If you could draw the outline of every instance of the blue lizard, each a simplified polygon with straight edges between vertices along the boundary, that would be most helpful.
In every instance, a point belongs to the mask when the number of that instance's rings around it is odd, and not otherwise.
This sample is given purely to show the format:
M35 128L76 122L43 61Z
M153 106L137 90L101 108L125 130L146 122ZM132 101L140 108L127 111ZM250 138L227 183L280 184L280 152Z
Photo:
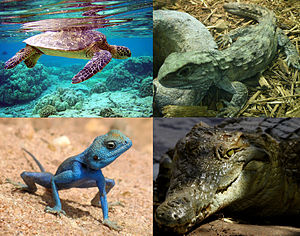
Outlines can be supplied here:
M33 193L37 190L36 183L46 188L52 189L53 197L56 205L52 208L47 206L44 211L56 214L65 214L61 207L60 199L58 194L58 190L73 188L83 188L98 187L99 191L91 202L99 202L99 195L103 214L103 224L114 230L121 230L121 227L114 222L110 221L108 217L108 205L106 195L112 188L115 184L113 179L104 178L101 169L113 162L115 159L132 146L132 141L118 130L112 130L104 135L96 137L91 145L86 150L79 154L65 160L58 168L55 175L45 171L43 167L37 159L30 153L24 149L34 160L38 165L41 171L42 172L24 172L20 175L26 184L27 185L19 183L17 184L10 181L12 184L16 185L21 189Z

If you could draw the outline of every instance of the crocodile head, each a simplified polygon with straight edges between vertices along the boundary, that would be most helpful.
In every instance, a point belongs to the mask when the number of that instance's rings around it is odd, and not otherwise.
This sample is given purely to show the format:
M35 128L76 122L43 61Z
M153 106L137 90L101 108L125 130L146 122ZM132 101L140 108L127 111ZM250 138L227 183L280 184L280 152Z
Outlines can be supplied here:
M158 80L163 86L171 88L188 89L203 88L208 89L218 75L215 68L217 66L217 62L213 58L211 55L211 52L198 52L190 51L188 52L175 52L169 55L165 60L158 73ZM218 51L214 51L214 53L218 53Z
M155 215L155 219L158 225L165 230L180 233L184 233L192 227L217 211L226 207L234 206L234 209L238 209L242 210L252 206L266 197L261 190L265 188L271 181L274 185L275 176L283 176L274 172L279 171L275 164L271 162L270 156L275 156L277 142L272 139L269 135L264 134L260 135L243 133L239 131L231 131L221 130L214 128L206 128L199 126L195 126L188 135L177 143L173 159L172 174L170 184L165 201L157 208Z

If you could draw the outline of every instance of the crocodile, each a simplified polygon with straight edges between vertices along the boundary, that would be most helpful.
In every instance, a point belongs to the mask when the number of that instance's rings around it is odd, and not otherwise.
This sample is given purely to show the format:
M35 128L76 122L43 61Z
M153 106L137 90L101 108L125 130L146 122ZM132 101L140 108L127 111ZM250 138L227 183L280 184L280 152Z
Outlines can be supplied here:
M300 215L300 118L229 118L213 128L201 123L194 126L188 134L177 143L173 151L173 156L169 178L169 186L164 200L155 211L155 221L161 230L182 234L197 226L205 219L213 214L222 210L238 216L254 217L258 219L271 217ZM168 172L161 173L165 181Z
M175 52L169 55L165 60L158 73L158 80L165 87L181 89L198 89L200 102L206 94L209 88L213 85L228 92L233 95L231 101L225 103L226 107L220 112L219 116L233 117L239 112L246 102L248 95L247 87L241 82L251 77L257 76L265 70L275 57L279 48L283 49L287 57L286 60L288 65L300 70L300 57L295 46L290 41L280 28L276 27L276 18L274 12L264 7L252 4L232 3L226 3L223 8L229 13L243 17L252 19L258 22L258 24L236 29L223 37L225 42L232 42L231 46L221 51L219 50L199 51Z

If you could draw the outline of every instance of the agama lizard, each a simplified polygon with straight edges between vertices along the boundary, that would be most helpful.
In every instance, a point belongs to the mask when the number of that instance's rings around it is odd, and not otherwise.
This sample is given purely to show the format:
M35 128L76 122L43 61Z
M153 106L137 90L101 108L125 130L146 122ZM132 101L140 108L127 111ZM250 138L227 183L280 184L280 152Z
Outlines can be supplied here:
M20 175L26 184L14 183L8 179L8 181L23 190L33 193L37 191L36 183L44 187L52 190L55 206L52 208L48 206L44 210L54 214L65 214L64 210L62 210L61 203L58 193L58 190L73 188L85 188L98 187L99 191L92 201L92 205L100 200L104 219L102 223L110 228L118 231L122 229L117 223L110 221L108 215L108 205L106 195L112 189L115 184L113 179L104 178L101 169L113 162L118 157L132 146L132 141L118 130L112 130L104 135L96 137L91 145L83 152L67 159L60 165L54 175L48 172L46 172L41 164L32 154L25 150L35 161L42 172L29 172L25 171Z

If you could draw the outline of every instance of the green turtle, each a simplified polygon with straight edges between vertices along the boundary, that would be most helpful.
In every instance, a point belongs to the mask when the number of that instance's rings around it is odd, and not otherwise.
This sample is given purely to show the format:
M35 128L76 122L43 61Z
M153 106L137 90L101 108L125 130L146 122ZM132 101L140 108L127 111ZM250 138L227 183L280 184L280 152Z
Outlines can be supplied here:
M5 69L10 69L21 63L24 59L24 62L28 68L33 68L42 54L72 58L87 59L91 60L85 65L83 69L76 74L72 79L72 83L74 84L82 82L90 78L98 72L99 72L109 63L112 58L123 59L130 57L131 53L130 49L124 46L108 45L105 35L97 31L91 30L62 30L64 31L46 32L42 33L29 38L23 41L26 43L26 47L22 49L14 56L5 63Z

